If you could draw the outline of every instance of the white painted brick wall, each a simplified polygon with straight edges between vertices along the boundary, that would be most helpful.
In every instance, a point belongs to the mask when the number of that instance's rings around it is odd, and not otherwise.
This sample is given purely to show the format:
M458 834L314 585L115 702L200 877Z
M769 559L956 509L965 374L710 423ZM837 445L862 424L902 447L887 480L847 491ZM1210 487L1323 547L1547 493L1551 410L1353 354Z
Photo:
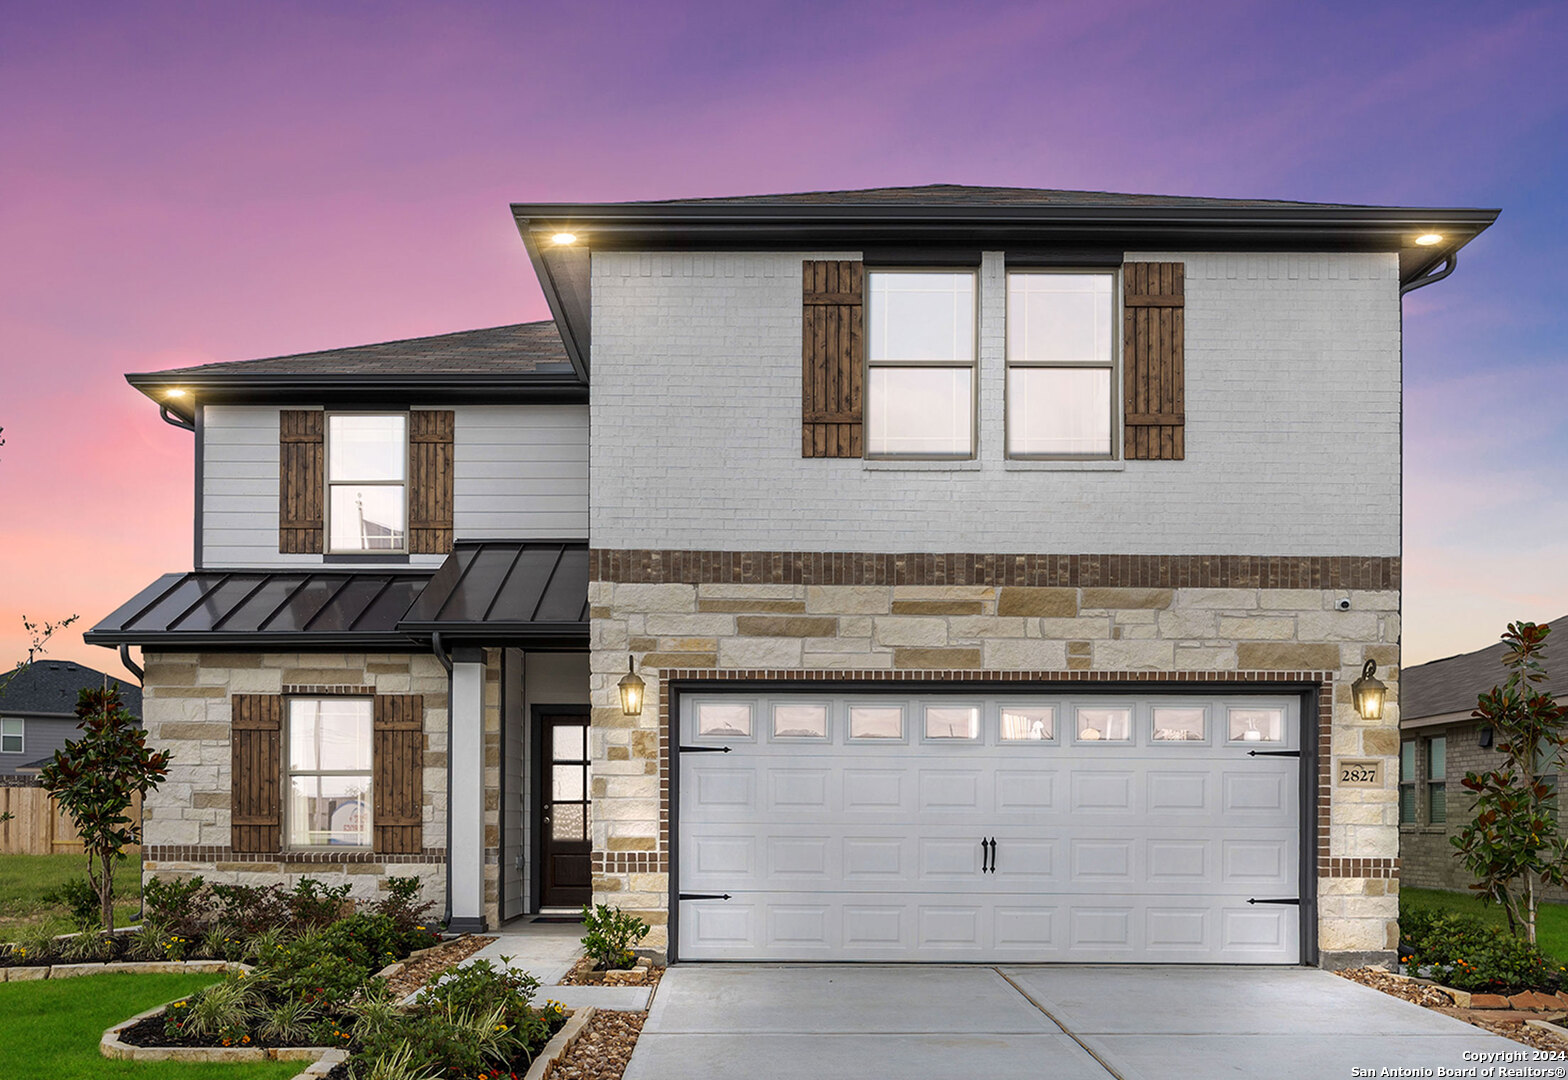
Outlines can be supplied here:
M1129 463L1110 469L1009 467L1003 457L1005 301L1002 256L987 252L981 271L979 460L958 468L902 467L800 457L800 270L802 258L856 258L853 253L594 254L591 535L594 546L615 548L1398 555L1400 528L1400 318L1396 257L1392 254L1133 253L1130 259L1179 260L1187 264L1186 461Z
M454 456L454 527L458 539L511 538L581 538L586 534L588 513L588 408L580 405L524 406L460 406L455 409ZM203 541L204 566L211 568L298 566L322 565L320 555L280 554L277 549L279 484L278 407L207 406L204 412ZM414 565L439 565L442 556L412 556Z

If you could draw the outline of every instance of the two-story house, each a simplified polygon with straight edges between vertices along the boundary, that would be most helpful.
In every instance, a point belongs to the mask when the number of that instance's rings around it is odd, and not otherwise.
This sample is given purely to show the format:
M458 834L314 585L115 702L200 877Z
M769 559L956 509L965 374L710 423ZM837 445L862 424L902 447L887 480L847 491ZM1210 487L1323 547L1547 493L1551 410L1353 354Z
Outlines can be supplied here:
M1402 292L1443 278L1495 212L941 186L673 202L512 207L555 320L370 346L129 376L195 443L195 568L157 581L90 632L89 641L144 650L147 728L175 757L168 784L147 800L146 872L256 880L339 875L368 891L386 874L421 874L458 929L597 899L643 915L670 959L1117 961L1346 964L1388 958L1397 943ZM1386 706L1351 700L1360 677L1382 680Z

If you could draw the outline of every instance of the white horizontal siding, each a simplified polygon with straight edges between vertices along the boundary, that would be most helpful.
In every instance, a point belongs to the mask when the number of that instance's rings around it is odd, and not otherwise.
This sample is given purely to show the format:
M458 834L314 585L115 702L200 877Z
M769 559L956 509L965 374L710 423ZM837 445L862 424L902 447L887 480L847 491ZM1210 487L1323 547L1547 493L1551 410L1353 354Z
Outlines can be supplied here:
M456 408L454 454L454 522L457 538L586 538L588 510L587 406L475 406ZM202 554L204 568L322 565L322 556L278 553L279 450L278 445L278 407L213 405L203 408ZM437 565L441 556L413 556L412 565Z

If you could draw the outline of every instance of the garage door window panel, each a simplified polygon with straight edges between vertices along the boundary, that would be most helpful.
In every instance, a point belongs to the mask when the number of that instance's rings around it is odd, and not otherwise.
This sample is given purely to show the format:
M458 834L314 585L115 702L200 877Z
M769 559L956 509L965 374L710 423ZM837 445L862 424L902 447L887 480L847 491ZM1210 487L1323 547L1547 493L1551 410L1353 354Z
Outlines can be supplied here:
M828 740L829 708L826 703L775 703L771 708L772 738L781 741L824 742Z
M927 705L924 709L924 739L928 741L978 741L980 730L980 706Z
M905 713L902 705L852 705L849 709L849 739L854 742L900 742L904 740L904 727Z
M1276 708L1232 708L1227 712L1228 742L1243 742L1282 743L1285 737L1284 710Z
M1131 743L1132 737L1133 708L1125 706L1110 707L1096 706L1090 707L1080 706L1076 709L1076 742Z
M1207 743L1207 709L1202 707L1178 706L1154 706L1151 710L1151 738L1153 742L1201 743Z
M1029 705L1021 706L1003 705L1000 710L999 738L1002 743L1047 744L1055 741L1056 719L1056 708L1052 706L1039 706Z
M696 737L700 740L752 739L754 727L753 718L753 706L749 703L715 702L699 703L696 712Z

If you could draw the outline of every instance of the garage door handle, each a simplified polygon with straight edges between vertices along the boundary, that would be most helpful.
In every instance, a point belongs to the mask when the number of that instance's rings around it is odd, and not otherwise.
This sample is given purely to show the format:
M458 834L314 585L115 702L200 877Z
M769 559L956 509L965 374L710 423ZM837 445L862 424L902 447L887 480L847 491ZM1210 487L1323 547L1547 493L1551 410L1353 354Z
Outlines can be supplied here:
M681 893L677 895L680 901L695 900L727 900L731 899L730 894L711 894Z
M1291 757L1300 758L1301 752L1297 750L1263 751L1253 750L1248 752L1248 756L1270 756Z
M731 748L727 746L695 746L679 745L678 750L682 753L693 753L716 752L727 753L731 752Z
M991 857L991 861L990 872L994 874L996 871L996 854L997 842L994 837L990 839Z
M1285 898L1265 899L1249 898L1246 902L1250 905L1262 904L1279 905L1300 905L1300 898Z
M995 852L995 839L982 838L981 842L982 854L982 873L994 872Z

